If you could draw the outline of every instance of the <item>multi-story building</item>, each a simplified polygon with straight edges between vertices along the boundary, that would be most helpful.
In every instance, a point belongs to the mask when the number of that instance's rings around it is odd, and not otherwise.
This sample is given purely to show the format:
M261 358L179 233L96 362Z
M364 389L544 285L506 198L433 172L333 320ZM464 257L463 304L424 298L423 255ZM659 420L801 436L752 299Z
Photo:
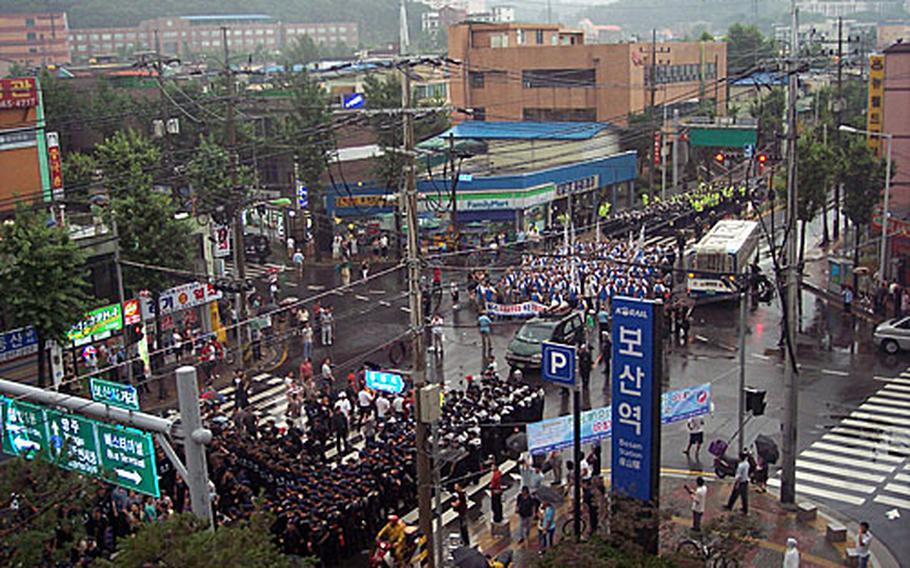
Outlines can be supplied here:
M358 24L353 22L291 23L280 22L266 15L243 15L194 16L167 17L144 21L135 27L73 29L70 34L74 60L87 60L96 55L155 49L158 42L163 53L180 56L222 50L225 33L229 49L235 51L250 51L260 48L276 50L292 44L298 37L309 36L317 45L331 47L342 45L356 47L359 42Z
M903 0L797 0L798 9L802 12L819 14L830 18L848 16L860 12L870 12L882 14L902 8Z
M51 200L53 191L62 190L62 164L56 132L49 135L45 132L44 113L39 80L36 76L7 79L0 79L0 210L8 212L14 209L16 202L20 199L31 201Z
M444 6L438 10L429 11L422 14L422 30L428 33L435 34L441 29L448 29L450 26L465 20L467 16L466 10L450 6Z
M877 31L876 46L878 50L883 50L892 45L899 42L903 42L910 43L910 22L887 22L878 24ZM910 8L910 2L907 7Z
M23 12L0 14L0 76L5 75L10 66L17 64L29 66L66 63L70 62L70 48L66 12Z
M471 109L474 120L503 121L593 121L624 123L629 114L642 111L652 102L657 105L687 102L697 98L713 99L721 114L726 96L723 82L726 75L726 44L717 42L663 42L656 45L652 65L652 44L644 43L585 45L583 32L563 28L556 24L481 24L468 22L450 27L448 40L449 56L463 62L450 78L450 95L454 107Z

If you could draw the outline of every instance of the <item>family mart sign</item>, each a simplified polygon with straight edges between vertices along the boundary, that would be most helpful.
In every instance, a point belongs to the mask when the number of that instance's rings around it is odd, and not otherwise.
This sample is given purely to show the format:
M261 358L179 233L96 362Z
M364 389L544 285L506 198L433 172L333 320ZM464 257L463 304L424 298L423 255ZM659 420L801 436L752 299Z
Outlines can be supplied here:
M463 210L522 210L549 202L558 197L556 184L548 183L529 188L509 190L491 190L485 191L458 189L457 194L458 209ZM445 207L451 201L451 195L447 193L432 193L421 193L419 207L421 211L435 210L440 206Z

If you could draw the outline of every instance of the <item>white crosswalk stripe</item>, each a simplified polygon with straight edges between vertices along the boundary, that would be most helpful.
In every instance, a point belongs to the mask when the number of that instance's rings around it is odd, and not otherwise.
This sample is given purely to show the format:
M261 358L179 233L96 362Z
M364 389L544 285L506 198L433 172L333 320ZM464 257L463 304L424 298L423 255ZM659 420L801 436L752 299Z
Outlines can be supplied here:
M910 372L904 372L901 377L875 377L884 383L879 389L847 414L842 420L799 454L796 463L797 493L854 506L862 506L869 502L910 510L910 465L910 377ZM780 480L775 477L768 482L775 487L780 486Z

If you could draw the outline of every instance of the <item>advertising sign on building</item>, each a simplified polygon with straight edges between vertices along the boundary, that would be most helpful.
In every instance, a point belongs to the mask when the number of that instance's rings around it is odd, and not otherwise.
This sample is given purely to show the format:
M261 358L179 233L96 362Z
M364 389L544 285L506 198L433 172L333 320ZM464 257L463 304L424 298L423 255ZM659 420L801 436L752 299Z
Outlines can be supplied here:
M58 133L54 132L49 132L46 136L47 141L48 163L50 174L50 184L55 199L62 198L63 182L63 176L61 152Z
M162 316L199 306L204 305L222 298L222 293L209 283L191 282L163 291L160 296L159 309ZM150 300L143 298L141 303L142 307L143 319L149 319L154 317Z
M124 301L123 312L124 323L127 325L132 325L140 322L141 318L138 298Z
M231 234L230 227L226 225L212 225L213 254L215 258L222 258L230 256L232 252L231 247Z
M89 339L93 336L122 329L123 325L122 311L119 303L106 306L90 311L85 314L80 322L71 328L67 335L70 340L74 342L78 342Z
M32 108L38 106L38 95L36 81L34 77L24 78L0 79L0 109L19 109Z
M1 333L0 334L0 362L17 358L36 353L38 341L36 332L33 326L28 326Z
M613 318L612 341L612 454L611 485L614 492L648 503L658 496L660 436L660 408L659 355L660 343L657 339L659 310L656 301L617 297L612 302Z

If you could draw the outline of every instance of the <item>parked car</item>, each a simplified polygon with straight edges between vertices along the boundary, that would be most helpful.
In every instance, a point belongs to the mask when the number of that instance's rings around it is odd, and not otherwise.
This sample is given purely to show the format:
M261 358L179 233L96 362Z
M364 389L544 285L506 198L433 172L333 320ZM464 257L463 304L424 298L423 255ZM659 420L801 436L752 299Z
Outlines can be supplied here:
M506 360L511 368L530 369L539 369L541 365L542 342L549 342L579 346L585 341L585 334L584 323L580 314L575 311L567 315L552 317L540 316L532 318L523 324L510 343L506 352Z
M905 317L892 319L883 322L877 325L873 334L873 338L876 345L888 354L895 354L901 350L910 350L910 315Z

